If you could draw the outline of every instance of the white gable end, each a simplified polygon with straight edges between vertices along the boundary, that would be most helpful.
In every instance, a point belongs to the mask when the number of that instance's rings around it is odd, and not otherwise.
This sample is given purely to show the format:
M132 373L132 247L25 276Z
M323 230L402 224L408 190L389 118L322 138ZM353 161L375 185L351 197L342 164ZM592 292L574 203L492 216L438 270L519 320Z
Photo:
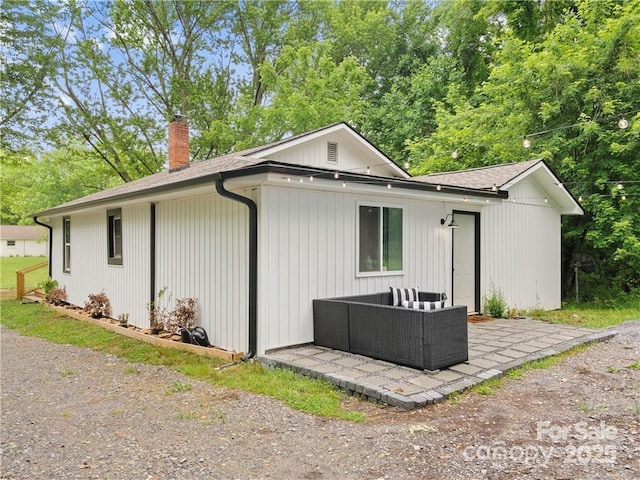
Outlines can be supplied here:
M500 188L509 191L509 196L511 201L519 201L541 206L548 206L553 205L563 215L583 215L584 211L579 204L544 162L539 162L532 168L514 178Z
M325 169L387 177L410 178L410 176L371 144L345 124L339 124L313 133L252 154L251 156L285 163Z

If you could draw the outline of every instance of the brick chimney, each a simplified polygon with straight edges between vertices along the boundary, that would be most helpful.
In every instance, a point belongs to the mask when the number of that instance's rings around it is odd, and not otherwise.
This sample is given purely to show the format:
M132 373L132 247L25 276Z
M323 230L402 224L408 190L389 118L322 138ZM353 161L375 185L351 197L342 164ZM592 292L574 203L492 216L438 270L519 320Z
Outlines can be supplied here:
M168 155L169 171L175 171L189 166L189 129L186 116L182 115L175 115L174 121L168 124Z

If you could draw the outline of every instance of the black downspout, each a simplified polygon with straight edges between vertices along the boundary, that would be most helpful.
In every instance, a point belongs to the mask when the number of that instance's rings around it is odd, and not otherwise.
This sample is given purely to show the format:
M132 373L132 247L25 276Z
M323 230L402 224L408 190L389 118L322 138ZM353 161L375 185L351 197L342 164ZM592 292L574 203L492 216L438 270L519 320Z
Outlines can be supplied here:
M34 216L33 219L35 223L44 227L48 229L49 232L48 237L48 248L49 252L48 259L48 277L51 278L52 274L52 261L51 263L52 255L52 241L53 243L52 234L53 228L49 225L43 223L38 220L37 216Z
M150 249L149 247L150 254L150 267L149 271L150 277L150 301L149 305L151 306L155 305L156 298L156 288L155 284L156 270L156 207L155 203L150 203Z
M255 356L257 348L257 286L258 274L257 270L258 244L258 228L257 206L255 202L249 198L236 194L225 189L224 184L224 179L220 176L216 181L216 191L223 197L245 204L249 209L249 351L242 358L243 361L247 361Z

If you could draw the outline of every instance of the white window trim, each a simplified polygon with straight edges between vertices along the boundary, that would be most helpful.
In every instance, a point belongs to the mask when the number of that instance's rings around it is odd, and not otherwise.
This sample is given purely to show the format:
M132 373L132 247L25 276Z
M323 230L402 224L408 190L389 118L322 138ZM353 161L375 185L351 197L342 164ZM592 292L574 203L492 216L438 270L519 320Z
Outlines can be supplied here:
M405 237L406 227L405 217L406 209L406 205L383 202L367 201L357 201L355 211L355 246L356 250L355 261L355 278L376 277L401 276L405 275L404 266L406 263L406 241ZM403 269L395 271L360 272L359 268L360 250L360 226L359 222L360 218L360 206L383 208L397 208L401 209L403 213L402 218L402 261ZM383 225L381 220L380 225L380 248L383 249L382 239L383 235ZM380 252L380 258L382 258L382 252Z

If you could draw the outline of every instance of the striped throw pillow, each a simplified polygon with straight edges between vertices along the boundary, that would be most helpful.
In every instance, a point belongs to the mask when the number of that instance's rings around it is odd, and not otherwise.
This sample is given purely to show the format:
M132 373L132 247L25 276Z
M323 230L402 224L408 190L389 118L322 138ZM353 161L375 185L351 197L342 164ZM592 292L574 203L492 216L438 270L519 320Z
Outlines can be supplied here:
M403 302L408 301L413 302L419 300L418 293L418 288L411 288L407 289L390 287L392 295L392 306L401 306Z
M404 301L401 305L405 308L417 310L432 310L444 308L445 301Z

